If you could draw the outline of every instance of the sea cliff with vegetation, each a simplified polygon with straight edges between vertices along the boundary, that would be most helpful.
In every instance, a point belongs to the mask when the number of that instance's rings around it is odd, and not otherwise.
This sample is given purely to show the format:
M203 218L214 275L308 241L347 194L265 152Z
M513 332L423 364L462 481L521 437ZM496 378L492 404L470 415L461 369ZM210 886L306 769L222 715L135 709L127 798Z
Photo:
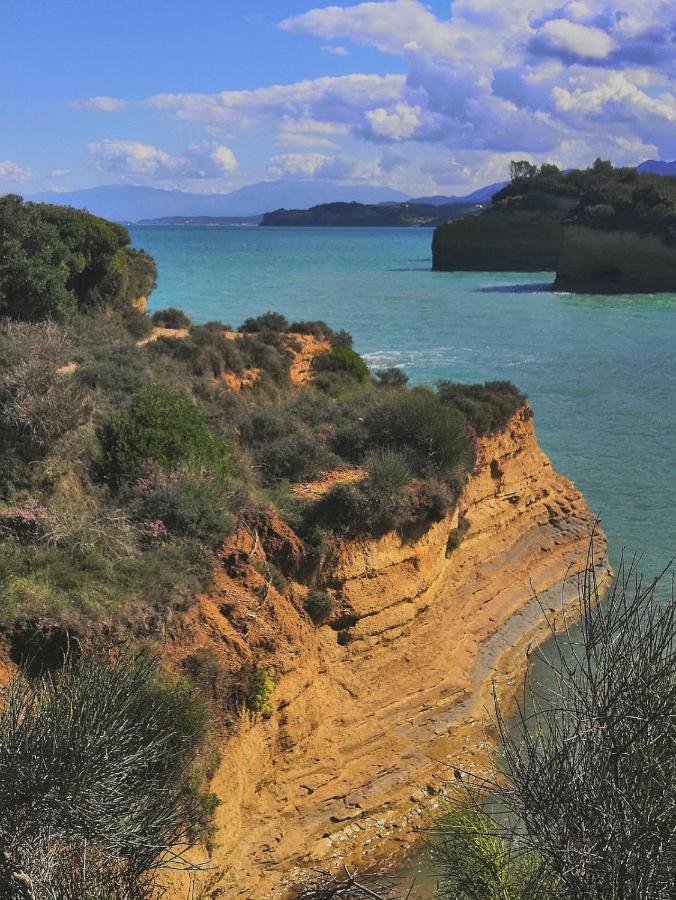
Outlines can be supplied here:
M598 159L591 169L561 172L553 164L537 167L524 162L512 164L512 181L494 195L491 205L478 216L438 226L433 237L433 268L439 270L529 271L556 271L556 288L572 291L606 293L672 291L676 288L676 178L617 167Z
M402 826L418 822L447 774L447 759L482 772L481 712L494 671L507 682L522 669L524 644L542 637L542 612L531 591L554 597L568 576L592 564L603 579L605 542L601 533L588 560L592 516L576 486L555 472L536 440L528 399L509 382L411 387L398 368L371 373L347 334L321 322L293 322L271 311L240 324L194 323L178 309L147 313L144 304L156 281L153 259L130 247L126 229L74 210L27 203L11 196L0 199L0 673L12 699L0 718L0 787L11 800L0 814L0 877L31 885L47 877L84 897L156 897L160 870L171 867L170 895L184 898L196 883L204 896L272 896L305 867L401 851ZM32 742L4 740L28 723ZM11 787L18 770L27 773L21 792ZM190 867L209 858L208 871L195 874ZM70 848L54 864L55 846Z

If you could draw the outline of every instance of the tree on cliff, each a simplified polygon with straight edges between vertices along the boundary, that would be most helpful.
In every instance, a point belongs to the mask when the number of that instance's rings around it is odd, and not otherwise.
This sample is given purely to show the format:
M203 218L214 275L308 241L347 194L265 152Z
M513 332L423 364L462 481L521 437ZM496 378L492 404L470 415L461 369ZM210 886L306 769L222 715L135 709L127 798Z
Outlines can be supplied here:
M17 194L0 197L0 316L27 321L53 320L64 321L76 312L117 305L129 305L136 297L148 295L155 285L155 264L147 254L128 248L130 236L124 227L82 211L60 206L25 202Z

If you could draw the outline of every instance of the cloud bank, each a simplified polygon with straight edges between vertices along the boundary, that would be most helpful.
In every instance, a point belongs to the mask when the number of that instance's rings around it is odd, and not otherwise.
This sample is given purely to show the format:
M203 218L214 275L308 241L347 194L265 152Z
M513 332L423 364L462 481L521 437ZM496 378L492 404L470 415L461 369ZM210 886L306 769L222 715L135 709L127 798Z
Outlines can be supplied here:
M315 152L281 154L272 148L269 172L285 174L301 171L308 177L326 177L332 169L354 179L369 167L362 157L369 154L372 172L381 152L375 145L397 145L409 161L383 175L411 180L414 167L420 182L443 184L461 176L471 184L513 155L549 160L565 165L588 164L597 154L629 165L649 156L676 157L676 4L671 0L617 0L615 7L602 0L510 0L453 0L447 17L439 18L420 0L372 0L344 7L322 6L280 21L279 29L317 41L318 52L349 53L349 44L367 47L384 58L404 60L405 74L354 74L323 77L253 89L213 93L161 93L145 99L144 106L211 130L275 129L277 147ZM105 164L148 174L175 171L233 171L227 154L220 163L201 150L168 160L155 148L129 150L128 142L101 142L94 152ZM123 110L124 101L97 96L81 103L81 107L113 112ZM448 174L444 180L440 173L445 162Z

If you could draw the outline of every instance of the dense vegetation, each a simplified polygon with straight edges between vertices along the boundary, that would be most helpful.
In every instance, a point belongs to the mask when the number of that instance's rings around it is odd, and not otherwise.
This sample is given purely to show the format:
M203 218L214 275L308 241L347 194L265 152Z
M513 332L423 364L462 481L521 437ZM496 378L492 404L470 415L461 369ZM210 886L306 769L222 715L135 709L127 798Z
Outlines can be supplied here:
M131 315L132 301L149 294L155 283L154 261L145 253L129 248L129 235L124 227L84 212L60 206L25 202L17 195L0 196L0 316L27 321L38 321L46 318L63 322L75 313L105 307L124 309Z
M547 211L567 208L569 221L604 229L631 229L639 232L660 234L670 243L676 242L676 178L638 172L634 167L615 167L609 162L598 159L590 169L562 171L552 164L544 164L539 168L524 161L512 163L511 182L493 197L491 209L498 210L530 209Z

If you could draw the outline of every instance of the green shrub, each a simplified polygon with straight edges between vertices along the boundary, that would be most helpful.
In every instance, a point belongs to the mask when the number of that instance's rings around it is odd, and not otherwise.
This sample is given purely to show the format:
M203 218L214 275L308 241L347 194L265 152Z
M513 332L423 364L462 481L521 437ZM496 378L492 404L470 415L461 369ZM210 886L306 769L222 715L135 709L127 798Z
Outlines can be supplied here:
M376 376L377 382L380 386L389 387L402 387L408 383L408 375L401 369L396 367L392 367L376 371Z
M288 332L290 329L289 323L285 316L279 313L270 311L264 314L254 317L247 318L238 330L242 333L251 333L271 331L272 332Z
M406 455L414 475L424 476L433 473L444 478L450 478L467 469L471 456L471 449L465 421L462 415L455 410L444 407L434 395L426 389L417 388L410 391L395 392L378 399L366 414L364 423L367 434L367 445L373 447L388 447Z
M126 247L124 254L126 276L124 284L125 305L130 307L141 298L147 298L157 285L157 270L154 258L141 249Z
M225 481L209 471L192 468L186 468L166 474L151 470L145 473L127 491L126 500L133 517L140 523L154 523L154 531L164 533L163 528L168 533L178 537L193 538L210 547L217 547L233 530L233 519L228 508L229 488Z
M247 698L247 705L250 710L261 714L268 717L272 713L271 699L275 689L275 683L270 674L266 669L255 666L250 674Z
M99 429L98 434L102 452L101 470L104 476L113 486L117 486L139 474L150 459L161 468L171 468L187 464L209 467L220 474L227 470L229 457L226 446L206 425L202 412L186 397L159 386L151 386L138 393L126 410L114 413Z
M176 329L183 329L190 328L191 324L191 320L182 310L173 307L156 311L152 315L152 321L154 325L167 328Z
M307 481L317 479L324 471L335 468L341 464L341 460L311 437L293 432L292 434L274 439L263 445L257 455L265 483L272 484L281 481Z
M358 353L346 346L341 346L317 358L315 364L318 371L339 373L362 384L369 380L369 370L367 365Z
M145 354L132 343L100 347L96 354L80 365L74 374L74 379L87 388L100 391L113 401L121 402L137 393L149 384L152 376Z
M437 394L441 402L446 406L460 411L479 435L493 434L504 428L515 412L527 402L527 397L509 381L500 381L488 382L483 385L468 385L447 381L443 381L438 384Z
M335 605L335 601L332 595L325 591L314 590L304 599L304 607L310 617L315 624L320 624L328 620L331 616Z

